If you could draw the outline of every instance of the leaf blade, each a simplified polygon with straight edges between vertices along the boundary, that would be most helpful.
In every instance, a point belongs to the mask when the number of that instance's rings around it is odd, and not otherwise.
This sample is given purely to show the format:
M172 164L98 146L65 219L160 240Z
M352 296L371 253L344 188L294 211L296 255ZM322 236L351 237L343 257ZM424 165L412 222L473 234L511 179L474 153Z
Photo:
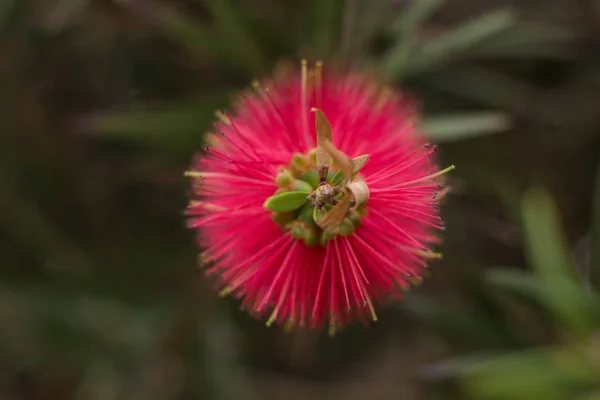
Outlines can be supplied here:
M510 118L507 114L496 112L481 112L477 113L440 115L427 117L421 124L421 128L425 133L427 137L437 142L448 142L467 139L489 134L493 134L506 131L511 128L511 122Z
M442 35L438 38L426 44L418 51L414 52L410 62L407 66L405 77L410 77L416 74L425 72L440 64L465 53L488 38L514 26L517 22L516 14L510 9L499 9L475 18Z
M596 170L595 186L592 201L592 220L591 243L591 282L595 285L600 284L600 162Z
M263 204L264 208L277 212L287 212L294 211L298 209L304 205L308 200L309 192L297 191L287 192L274 195L268 198Z
M536 188L526 193L522 201L522 208L524 227L526 234L526 247L529 260L534 269L548 291L552 293L552 296L545 296L545 303L558 321L562 322L567 330L574 334L587 334L593 329L593 314L590 309L590 301L587 291L583 291L575 276L575 265L567 246L565 237L562 231L556 206L550 195L544 189Z

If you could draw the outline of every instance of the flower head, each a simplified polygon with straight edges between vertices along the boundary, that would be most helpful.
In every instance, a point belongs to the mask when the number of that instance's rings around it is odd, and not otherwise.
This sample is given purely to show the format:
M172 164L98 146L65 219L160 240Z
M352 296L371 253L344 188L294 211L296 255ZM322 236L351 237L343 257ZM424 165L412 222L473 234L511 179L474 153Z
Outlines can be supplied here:
M434 233L441 228L437 205L443 187L436 178L448 170L439 172L431 156L434 151L415 130L415 113L406 99L388 89L379 87L366 76L326 74L319 62L312 71L303 60L301 73L292 72L260 85L254 82L255 93L243 93L230 116L218 113L219 120L208 137L209 145L197 158L188 174L193 178L195 199L189 205L190 226L199 230L198 241L203 250L202 259L210 274L216 276L220 291L242 299L242 307L253 315L267 319L267 325L275 323L288 326L329 327L330 332L355 320L376 320L375 305L399 296L420 279L429 259L439 257L430 249L438 240Z

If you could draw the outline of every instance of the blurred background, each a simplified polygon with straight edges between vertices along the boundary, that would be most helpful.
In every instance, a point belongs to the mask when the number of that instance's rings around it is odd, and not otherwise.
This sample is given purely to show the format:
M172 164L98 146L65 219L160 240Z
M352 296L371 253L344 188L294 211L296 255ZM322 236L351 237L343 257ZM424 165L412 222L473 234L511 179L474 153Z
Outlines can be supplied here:
M600 2L591 0L85 0L0 0L0 399L144 399L533 399L600 400L600 302L597 290L600 273ZM197 265L193 232L186 230L183 217L188 187L183 175L218 109L224 108L251 79L271 73L281 62L295 62L302 57L368 70L419 99L423 127L440 149L441 164L457 164L449 182L453 190L442 207L447 226L442 250L446 258L431 265L431 276L403 302L380 311L380 321L366 329L355 325L334 338L303 331L287 334L246 317L233 299L219 299Z

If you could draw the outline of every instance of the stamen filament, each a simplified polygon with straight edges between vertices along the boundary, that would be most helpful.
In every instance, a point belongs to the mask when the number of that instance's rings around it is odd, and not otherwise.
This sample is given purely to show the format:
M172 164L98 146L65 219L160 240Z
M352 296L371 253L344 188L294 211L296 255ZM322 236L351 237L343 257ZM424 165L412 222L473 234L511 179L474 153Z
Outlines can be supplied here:
M223 212L229 210L225 207L220 206L213 204L208 203L201 201L190 201L189 204L190 207L201 207L207 210L214 211Z
M424 181L430 180L445 174L455 169L455 165L451 165L443 170L411 181L404 182L400 184L387 187L390 189L395 189L405 187L417 183Z
M302 129L304 137L306 147L309 148L310 144L308 133L308 109L307 100L308 90L307 85L308 81L307 60L303 59L301 62L301 115Z
M321 108L322 100L322 71L323 63L320 59L316 62L315 77L316 102L317 108Z
M410 252L418 256L430 259L441 259L443 258L443 254L438 252L433 252L425 250L406 247L404 246L400 246L399 247L408 252Z

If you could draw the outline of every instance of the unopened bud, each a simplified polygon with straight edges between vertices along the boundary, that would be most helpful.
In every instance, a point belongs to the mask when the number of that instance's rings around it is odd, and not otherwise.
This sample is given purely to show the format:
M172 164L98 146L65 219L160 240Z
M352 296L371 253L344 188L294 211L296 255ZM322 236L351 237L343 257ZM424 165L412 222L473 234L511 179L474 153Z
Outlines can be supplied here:
M338 232L328 231L324 231L321 236L320 241L321 245L325 247L328 241L334 239L337 235L339 232L338 229L336 227L336 231L338 231Z
M305 230L301 223L297 222L294 222L291 229L291 234L294 239L304 239L304 232Z
M306 160L305 156L299 153L294 153L292 160L292 163L300 165L304 165L306 164Z
M357 216L362 220L367 214L368 213L364 203L362 204L357 206L354 210Z
M277 176L275 180L276 184L279 188L284 188L288 187L292 184L293 180L293 178L291 174L288 170L282 170Z
M298 217L298 220L302 222L308 226L316 226L315 222L313 218L315 208L313 204L309 202L308 202L302 208Z
M316 227L307 227L307 228L304 233L304 240L305 244L309 247L313 247L318 244L319 240L319 236Z
M312 164L316 164L317 160L317 150L315 149L311 149L313 150L310 150L307 157L308 157L308 159Z
M308 166L308 161L303 155L299 153L295 153L292 159L290 166L291 171L297 176L304 174L307 170Z
M294 220L295 216L294 213L290 212L273 212L272 215L272 221L277 224L281 226L284 226L290 222Z
M293 191L308 192L310 192L309 193L313 191L313 187L308 183L303 180L299 179L298 179L294 181L293 186Z
M316 169L310 169L305 173L298 178L306 182L311 185L312 189L314 189L318 188L320 181L320 179L318 173Z
M353 234L355 230L355 227L353 223L350 219L346 218L340 225L339 227L339 231L341 236L349 236Z

